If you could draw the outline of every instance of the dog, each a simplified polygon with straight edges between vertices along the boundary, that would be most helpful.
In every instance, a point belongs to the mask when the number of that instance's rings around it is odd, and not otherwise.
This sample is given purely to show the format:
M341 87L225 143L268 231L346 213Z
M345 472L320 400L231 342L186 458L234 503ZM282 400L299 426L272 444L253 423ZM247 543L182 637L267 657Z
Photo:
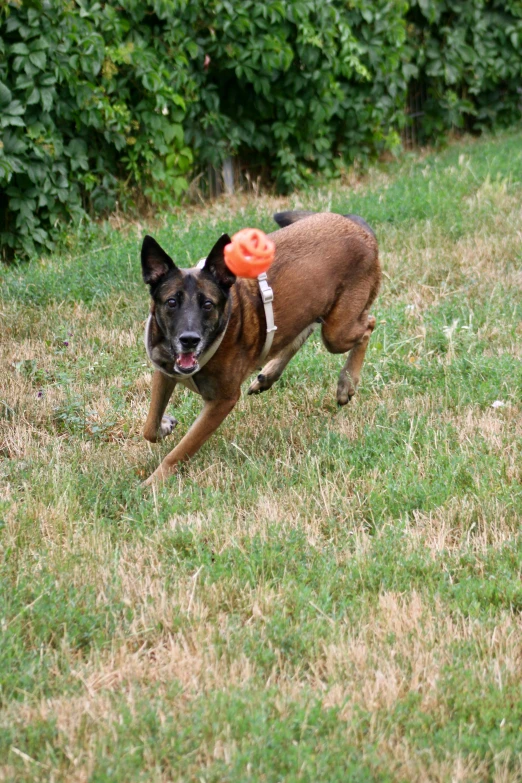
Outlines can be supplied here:
M225 233L214 245L207 258L195 268L181 270L152 237L144 237L141 254L143 280L150 287L151 305L146 335L147 352L156 369L152 381L152 399L143 434L148 441L156 442L171 434L176 422L165 410L176 385L180 383L198 392L204 400L204 408L182 439L147 480L146 485L163 480L175 472L177 465L193 456L232 410L239 399L241 384L258 367L266 337L267 321L257 280L235 277L224 262L224 248L231 240ZM266 362L248 390L249 395L267 391L281 376L285 367L319 323L325 348L332 354L348 354L337 383L337 403L344 406L356 391L368 343L375 326L375 317L368 312L380 288L381 276L376 236L369 225L359 216L328 213L284 212L273 216L280 228L269 235L276 247L275 259L268 271L268 282L273 290L273 306L276 329Z

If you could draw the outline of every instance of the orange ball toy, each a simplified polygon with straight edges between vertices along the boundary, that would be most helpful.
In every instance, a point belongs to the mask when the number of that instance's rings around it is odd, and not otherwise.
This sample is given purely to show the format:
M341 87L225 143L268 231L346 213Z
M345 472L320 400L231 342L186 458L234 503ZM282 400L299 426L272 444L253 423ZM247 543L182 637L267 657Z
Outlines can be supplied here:
M267 270L273 261L275 254L275 245L261 230L246 228L236 233L232 238L232 242L224 247L225 262L228 267L236 276L248 278L255 278Z

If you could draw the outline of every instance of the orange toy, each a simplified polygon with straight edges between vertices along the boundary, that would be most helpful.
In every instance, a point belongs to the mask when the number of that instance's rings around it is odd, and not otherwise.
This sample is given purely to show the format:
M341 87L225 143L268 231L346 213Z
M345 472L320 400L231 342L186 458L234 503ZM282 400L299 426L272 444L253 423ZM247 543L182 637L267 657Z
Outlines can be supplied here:
M261 230L246 228L236 233L232 238L232 242L224 247L224 257L227 266L237 277L255 278L267 270L273 261L275 254L275 245Z

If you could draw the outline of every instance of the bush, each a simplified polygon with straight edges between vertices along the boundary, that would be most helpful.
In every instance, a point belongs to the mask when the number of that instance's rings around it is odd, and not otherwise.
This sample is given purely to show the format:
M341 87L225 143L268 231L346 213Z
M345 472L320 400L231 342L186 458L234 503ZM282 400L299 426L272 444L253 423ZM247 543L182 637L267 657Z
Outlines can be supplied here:
M522 95L522 2L515 0L440 0L434 2L412 0L408 18L408 56L416 69L411 72L417 85L423 85L426 95L420 127L420 141L428 141L439 136L449 128L462 128L474 132L500 125L512 124L520 120Z
M250 168L261 167L268 171L282 191L300 184L313 170L333 174L340 163L398 144L396 129L404 101L406 82L400 70L400 52L405 36L404 3L390 4L381 0L372 4L373 11L358 10L368 1L355 3L350 10L344 2L305 0L292 2L245 0L235 3L219 0L211 0L202 4L192 3L191 27L198 31L195 40L208 59L208 69L194 74L198 87L198 101L189 107L186 126L188 139L199 160L218 165L225 156L236 155L245 160Z
M187 113L183 94L191 87L187 65L194 43L171 28L168 41L162 37L158 18L140 2L117 4L82 1L48 0L20 5L10 2L0 37L0 126L3 132L0 153L0 246L30 254L41 248L51 249L62 221L114 209L118 200L128 200L130 186L140 186L145 194L166 193L179 196L188 185L184 176L192 164L192 153L184 141L183 123Z
M316 171L331 176L344 164L399 145L401 128L415 120L420 140L433 139L452 127L474 130L515 121L520 115L522 8L520 0L433 0L322 0L264 0L147 0L109 0L37 0L22 3L11 0L4 5L0 43L0 251L29 255L51 247L67 221L132 206L137 193L160 205L174 203L187 188L187 175L233 155L274 181L281 191L300 185ZM414 120L408 113L408 91L415 89L423 96L421 110Z

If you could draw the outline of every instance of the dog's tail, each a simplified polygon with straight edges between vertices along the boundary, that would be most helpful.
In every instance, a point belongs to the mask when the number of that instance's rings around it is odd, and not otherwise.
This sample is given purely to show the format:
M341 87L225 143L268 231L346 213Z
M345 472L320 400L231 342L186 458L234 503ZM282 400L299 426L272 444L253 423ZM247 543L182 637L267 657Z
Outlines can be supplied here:
M290 211L273 214L274 220L282 228L290 225L298 221L309 217L317 213L310 211ZM359 216L354 214L347 214L342 216L358 224L370 233L375 237L375 233L373 230L365 220Z

